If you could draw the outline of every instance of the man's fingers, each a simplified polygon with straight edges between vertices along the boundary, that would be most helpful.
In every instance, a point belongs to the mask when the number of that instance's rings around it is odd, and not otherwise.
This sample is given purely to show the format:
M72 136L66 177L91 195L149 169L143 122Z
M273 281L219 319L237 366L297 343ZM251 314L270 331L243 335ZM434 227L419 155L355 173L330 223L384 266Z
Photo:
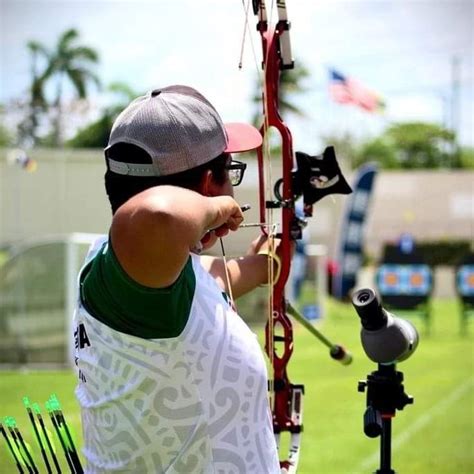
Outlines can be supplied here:
M214 230L215 235L218 237L222 237L228 234L229 232L229 227L225 224Z

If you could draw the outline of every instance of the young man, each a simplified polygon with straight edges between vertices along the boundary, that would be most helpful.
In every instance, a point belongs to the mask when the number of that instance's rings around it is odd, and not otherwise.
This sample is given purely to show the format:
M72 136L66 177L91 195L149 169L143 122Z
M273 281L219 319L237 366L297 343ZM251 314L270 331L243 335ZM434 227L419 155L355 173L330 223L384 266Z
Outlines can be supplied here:
M76 341L79 382L76 393L81 408L87 472L186 473L280 473L267 396L267 378L265 361L256 337L234 310L229 294L236 298L267 282L267 257L258 253L265 244L261 239L254 242L247 256L224 263L223 259L199 256L200 251L213 245L218 238L238 229L243 220L242 210L233 197L232 186L240 184L246 165L232 159L230 153L247 151L261 146L261 136L255 128L242 124L223 124L216 110L201 94L188 86L173 86L155 90L131 103L116 120L105 152L107 169L104 182L114 214L108 238L94 245L80 274L80 297L76 314Z

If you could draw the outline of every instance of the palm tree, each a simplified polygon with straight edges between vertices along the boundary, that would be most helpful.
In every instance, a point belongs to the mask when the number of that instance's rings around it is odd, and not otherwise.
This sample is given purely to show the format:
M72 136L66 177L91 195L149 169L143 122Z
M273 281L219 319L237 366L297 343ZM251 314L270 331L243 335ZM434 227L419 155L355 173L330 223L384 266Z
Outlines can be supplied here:
M92 71L90 67L98 63L98 55L96 51L89 47L76 44L79 37L79 32L75 29L70 29L61 34L55 47L52 51L48 51L36 42L35 52L40 52L49 59L45 71L34 79L32 88L36 98L44 98L44 91L46 84L52 80L55 84L55 94L53 104L55 111L55 117L53 123L52 144L56 146L61 145L62 141L61 131L62 117L62 99L65 80L68 79L79 98L83 99L87 97L87 87L90 82L94 83L99 86L99 81L96 75Z
M44 82L38 72L38 63L40 59L48 63L49 58L49 53L43 45L35 41L28 41L27 46L30 53L31 61L31 82L29 94L28 110L28 114L25 120L19 125L20 141L28 140L34 144L37 140L37 130L39 123L40 114L46 111L47 107L47 103L44 96Z
M106 107L101 116L95 121L89 124L77 132L75 136L66 142L66 145L74 148L105 148L107 145L111 129L114 121L119 114L132 100L140 95L140 94L132 89L128 84L121 82L114 82L107 87L107 90L112 93L114 101L112 105Z
M306 92L306 90L302 85L303 81L311 75L308 70L304 65L299 62L295 61L295 66L293 69L283 70L280 75L279 92L279 111L283 118L289 113L301 118L306 117L305 113L292 102L295 95ZM258 128L262 125L262 85L259 77L256 82L254 95L252 101L255 105L255 111L251 122ZM269 141L270 153L275 156L280 153L281 147L280 135L271 128L266 135Z
M293 104L290 97L294 95L303 93L307 90L300 83L310 76L308 69L302 64L295 61L295 66L293 69L283 70L280 75L279 96L279 109L283 117L287 112L300 117L305 117L305 113ZM260 126L262 118L262 103L261 105L262 97L262 86L260 79L256 81L255 92L252 101L256 106L256 110L253 117L252 121L256 126Z
M38 60L40 56L48 61L50 59L50 55L46 48L40 43L36 41L28 41L27 47L31 54L31 72L32 76L31 97L31 101L32 105L44 107L46 104L43 88L44 82L42 77L38 73Z

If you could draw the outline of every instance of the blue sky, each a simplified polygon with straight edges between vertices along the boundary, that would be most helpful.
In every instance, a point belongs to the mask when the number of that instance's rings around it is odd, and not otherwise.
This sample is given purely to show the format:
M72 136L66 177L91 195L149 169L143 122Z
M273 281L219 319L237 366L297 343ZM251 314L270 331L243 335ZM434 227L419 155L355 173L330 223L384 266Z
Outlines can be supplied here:
M470 0L397 0L349 1L287 0L288 12L292 25L291 35L294 57L310 70L311 76L305 85L308 92L293 99L306 113L306 119L287 117L295 137L295 148L315 153L322 146L321 135L348 133L361 137L378 133L388 123L395 121L420 120L452 125L452 60L458 58L460 74L457 96L458 111L454 113L462 143L473 146L473 33L474 3ZM252 51L254 47L258 63L262 57L253 14L249 19L251 33L246 38L243 71L237 69L246 17L240 0L139 0L135 1L101 0L0 0L0 101L6 103L26 93L29 77L29 63L25 45L31 38L52 47L61 31L74 26L80 31L82 42L97 49L101 58L97 72L105 85L118 80L126 82L139 92L174 83L183 83L196 87L214 103L226 121L249 120L253 111L250 100L258 71ZM331 66L356 79L385 98L387 107L384 115L368 114L351 106L335 104L328 97L327 69ZM107 101L107 95L93 90L91 114Z

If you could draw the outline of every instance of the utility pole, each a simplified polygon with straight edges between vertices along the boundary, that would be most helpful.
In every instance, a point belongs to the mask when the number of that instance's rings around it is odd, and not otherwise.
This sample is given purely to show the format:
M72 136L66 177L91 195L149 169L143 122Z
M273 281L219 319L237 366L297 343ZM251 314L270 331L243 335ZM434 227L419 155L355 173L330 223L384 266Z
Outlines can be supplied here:
M458 56L453 56L451 60L451 127L450 127L455 136L452 151L453 157L457 155L459 151L459 143L460 121L460 100L459 102L460 94L460 60Z

